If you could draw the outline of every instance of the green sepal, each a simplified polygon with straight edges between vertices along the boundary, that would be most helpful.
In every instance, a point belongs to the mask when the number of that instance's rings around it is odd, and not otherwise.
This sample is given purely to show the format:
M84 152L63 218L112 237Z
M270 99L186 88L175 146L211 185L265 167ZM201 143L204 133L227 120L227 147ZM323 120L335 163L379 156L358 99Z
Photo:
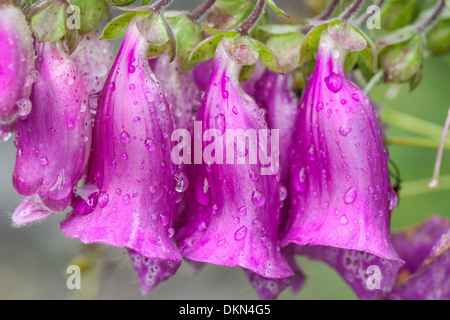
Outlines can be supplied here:
M69 5L67 3L59 1L55 1L49 5L31 18L31 27L39 42L55 41L61 39L65 35L66 29L66 9Z
M170 17L166 17L176 37L177 41L177 55L181 65L183 72L187 71L193 68L196 65L189 63L189 58L191 53L197 45L199 43L204 39L202 29L199 25L188 18L186 14Z
M304 37L303 33L299 31L292 33L272 35L266 43L266 46L273 51L273 52L278 58L281 70L284 72L288 72L297 69L300 65L300 50L302 41Z
M128 26L131 21L136 14L136 13L132 12L128 12L128 13L123 14L115 18L108 23L103 30L101 37L101 39L115 39L123 36L126 32Z
M215 35L217 36L212 36L205 39L196 46L192 51L187 61L192 65L196 65L202 62L210 60L214 58L215 53L217 46L224 36L221 35Z
M284 15L285 17L289 17L285 11L278 7L274 1L272 0L265 0L266 4L276 13L279 15Z
M81 12L81 27L79 31L80 34L86 34L98 28L102 22L107 10L105 4L103 0L88 0L90 1L82 0L70 0L70 3L79 7Z
M427 39L427 43L426 47L429 52L434 56L442 55L450 52L450 14L445 14L447 15L442 14L438 21L426 35Z
M135 0L104 0L108 3L115 6L127 6L132 4L137 1ZM143 5L145 5L144 2Z

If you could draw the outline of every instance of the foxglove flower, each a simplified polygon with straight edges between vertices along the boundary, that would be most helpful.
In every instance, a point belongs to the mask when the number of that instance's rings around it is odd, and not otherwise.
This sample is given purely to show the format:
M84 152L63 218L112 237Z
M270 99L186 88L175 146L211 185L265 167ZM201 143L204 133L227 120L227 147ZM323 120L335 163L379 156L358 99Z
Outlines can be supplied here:
M0 52L0 132L4 138L12 128L8 125L15 121L20 116L27 116L31 110L31 103L29 99L33 82L37 79L37 74L34 68L34 52L33 39L28 25L20 9L11 5L0 4L0 48L3 48Z
M146 293L168 276L155 272L154 266L158 265L159 271L174 273L181 263L181 256L173 239L174 233L172 222L175 204L176 168L170 158L171 146L170 136L173 130L173 123L168 102L159 83L149 65L146 56L150 45L141 35L136 25L136 20L132 20L124 37L122 45L100 96L93 135L93 149L85 182L89 201L86 205L75 208L61 224L62 231L67 237L79 239L83 243L105 243L113 246L127 248L141 281L142 292ZM171 261L173 266L167 266L167 261Z
M30 196L16 211L13 216L13 222L18 225L38 220L43 217L42 212L50 213L63 211L69 206L72 196L72 189L78 182L84 173L90 151L91 141L91 132L90 113L87 109L88 99L86 87L78 72L77 67L64 50L60 41L53 42L37 43L36 49L38 56L36 65L40 75L33 87L31 98L33 110L26 118L18 119L16 140L17 152L13 181L15 188L21 195Z
M276 175L263 175L264 169L262 161L253 165L250 161L239 162L239 158L253 156L257 150L236 144L226 138L232 130L254 130L267 132L267 125L255 101L245 93L239 84L239 73L242 67L231 60L224 49L224 45L221 41L217 48L212 72L203 105L199 110L198 119L202 122L194 124L194 144L203 143L198 139L213 140L210 144L203 142L205 163L200 164L195 158L199 156L194 153L195 179L190 179L189 193L194 200L188 205L185 219L186 223L179 231L180 248L184 257L190 260L226 266L242 267L266 278L276 279L289 277L294 274L280 254L277 238L280 211L279 186ZM277 147L268 134L259 143L268 145L267 138L272 141L270 146ZM200 126L200 137L195 132L196 126ZM223 156L225 148L227 156Z
M387 260L400 261L390 239L390 214L396 203L396 196L391 186L390 177L387 165L388 155L382 143L382 139L375 112L364 92L348 80L344 72L344 61L345 51L324 31L321 36L315 69L301 100L291 152L291 181L290 186L291 206L282 245L293 243L303 246L310 245L335 247L369 253Z

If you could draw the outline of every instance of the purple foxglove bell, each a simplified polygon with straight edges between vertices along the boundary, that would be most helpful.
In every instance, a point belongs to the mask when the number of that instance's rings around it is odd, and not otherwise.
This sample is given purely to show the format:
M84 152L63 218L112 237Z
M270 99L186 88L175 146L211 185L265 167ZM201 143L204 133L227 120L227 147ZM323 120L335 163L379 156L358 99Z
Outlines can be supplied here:
M345 51L324 31L321 36L315 69L301 100L291 152L291 179L290 186L291 208L282 241L283 247L293 242L301 246L314 245L327 246L370 253L384 259L400 262L398 255L392 245L390 234L390 220L391 210L396 206L396 195L392 188L387 164L388 160L387 153L382 143L382 139L375 112L366 95L345 76L344 68Z
M87 109L88 99L86 87L79 74L76 66L64 50L60 42L53 42L37 43L36 48L38 56L36 65L40 75L38 80L34 83L31 99L34 108L27 117L23 117L17 121L17 132L16 139L17 153L13 181L16 190L22 195L33 197L17 209L13 216L13 222L18 225L38 220L42 217L41 212L47 210L58 212L63 211L69 206L72 196L72 190L84 173L89 155L91 143L91 115Z
M150 64L155 74L159 80L167 95L173 115L175 128L183 128L189 130L192 124L194 115L195 115L199 107L197 96L200 90L194 80L193 71L182 72L182 68L178 59L175 59L171 64L169 55L166 52L155 58L150 60Z
M34 50L32 34L26 21L20 9L11 5L0 4L0 106L0 128L2 135L7 134L10 129L6 125L10 124L20 116L26 116L31 110L31 103L29 99L33 83L36 79L37 75L34 69Z
M294 274L280 253L277 237L280 210L279 187L276 171L266 167L268 163L262 160L261 154L266 154L261 146L265 144L267 148L275 148L278 141L274 142L259 108L251 97L246 94L239 84L239 74L242 67L231 60L224 49L224 45L221 41L217 47L214 64L204 102L198 113L198 121L194 125L194 177L190 179L190 186L188 192L192 201L188 204L185 219L186 223L179 231L180 248L184 257L190 260L225 266L244 268L266 278L276 279L289 277ZM259 142L240 143L238 138L232 136L232 130L260 134ZM197 148L198 144L204 147L202 159ZM257 154L259 149L260 159L255 161L249 159ZM278 152L272 151L272 155Z
M158 81L151 69L146 56L150 45L141 35L136 25L136 21L132 19L123 40L122 45L100 96L93 135L93 147L85 183L85 202L80 202L61 224L62 231L67 237L79 239L82 243L105 243L113 246L127 248L133 261L140 259L159 260L142 265L134 264L138 275L144 277L140 279L142 292L145 293L166 277L152 273L152 269L146 267L155 265L174 272L181 263L181 256L174 241L174 230L172 226L176 195L176 180L177 168L171 160L172 143L170 139L173 129L173 123L168 102ZM174 264L169 269L163 266L168 260Z

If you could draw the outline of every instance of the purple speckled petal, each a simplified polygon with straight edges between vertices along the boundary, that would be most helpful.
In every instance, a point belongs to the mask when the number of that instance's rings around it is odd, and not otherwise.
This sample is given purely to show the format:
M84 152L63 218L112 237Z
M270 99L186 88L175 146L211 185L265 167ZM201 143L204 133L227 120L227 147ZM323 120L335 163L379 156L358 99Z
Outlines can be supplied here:
M33 109L27 117L23 117L17 121L17 132L16 139L17 153L13 181L15 188L20 194L28 196L38 195L43 203L52 211L64 211L70 203L72 195L72 190L84 173L90 152L91 142L91 115L87 107L88 99L86 88L73 61L65 52L60 41L37 44L36 49L38 56L36 65L40 75L33 87L31 98Z
M200 91L193 78L193 71L182 72L181 65L178 59L175 59L171 64L169 55L165 52L156 58L150 60L151 67L161 84L167 94L167 98L170 104L174 120L175 128L183 128L189 130L192 124L194 116L200 106L200 103L197 98Z
M298 267L295 261L295 252L289 246L281 249L281 254L294 272L294 275L290 277L277 279L271 279L263 277L249 270L244 270L251 284L257 293L260 300L275 300L279 295L282 292L289 286L294 294L299 292L305 281L305 276Z
M368 300L383 298L386 293L390 292L395 285L399 269L402 264L395 260L389 260L381 258L366 252L360 251L343 249L326 246L296 246L295 250L299 254L304 255L313 260L319 260L328 264L336 270L342 278L353 290L359 299Z
M431 248L435 245L442 235L450 229L450 221L437 215L427 221L411 228L395 232L392 237L394 246L400 256L405 262L400 271L405 275L408 275L416 272L430 253Z
M267 130L267 125L258 107L252 98L245 93L239 84L240 66L231 61L220 42L217 49L214 65L204 103L200 109L198 119L202 121L202 132L215 132L215 146L220 144L216 141L221 141L227 153L234 149L232 161L225 160L225 152L220 156L220 146L214 153L215 161L210 164L206 163L194 165L195 175L190 181L190 198L196 200L187 205L186 223L180 230L179 239L183 256L190 260L205 262L226 266L238 266L252 271L266 278L285 278L294 274L280 254L277 236L280 211L279 186L277 175L265 175L261 173L262 163L250 164L247 157L245 164L238 164L236 157L239 153L238 144L226 143L227 129L256 130ZM211 155L211 144L203 141L204 155ZM245 155L243 148L240 154ZM248 155L256 151L249 151ZM194 135L194 140L199 138Z
M13 224L18 227L24 225L42 220L54 213L54 212L46 208L42 203L38 197L26 197L22 202L16 209L13 214L12 219Z
M255 98L256 102L259 104L258 98L257 100L258 95L262 93L260 90L258 93L258 83L265 80L263 80L269 71L265 71L267 70L263 63L261 61L257 61L255 65L254 66L254 70L252 76L246 81L241 83L241 85L245 92L249 95ZM264 97L268 97L267 93L264 93ZM260 107L264 107L261 104Z
M194 80L196 84L201 91L206 91L208 87L213 65L213 60L208 60L206 61L201 63L193 69L193 72Z
M156 259L152 259L144 257L132 250L128 250L130 258L137 274L140 283L141 291L143 295L147 295L151 291L160 283L172 277L176 272L181 265L181 261L175 261Z
M26 116L31 110L31 104L29 98L33 83L38 75L34 69L34 50L32 34L23 14L19 8L9 5L0 4L0 105L0 125L9 124L16 120L20 116Z
M100 92L102 89L111 67L114 61L114 56L112 46L108 40L100 40L101 33L97 30L95 30L87 34L81 35L77 48L72 54L71 57L77 66L81 76L86 85L87 89L89 95Z
M321 37L315 70L302 97L291 152L291 180L290 187L291 205L286 229L282 241L283 246L293 243L300 245L321 245L365 252L387 260L400 261L391 241L390 232L390 221L391 211L395 205L396 196L391 186L389 171L387 153L382 143L382 139L375 112L364 92L348 80L344 72L343 63L345 53L335 41L324 31Z
M146 258L176 261L181 261L181 256L174 241L174 230L172 226L176 195L176 185L175 176L177 169L171 160L172 143L170 139L173 129L172 119L168 102L160 85L150 67L146 55L150 45L140 34L133 19L129 26L120 50L100 96L93 135L93 149L90 160L85 186L93 190L91 194L99 194L96 201L82 192L80 196L89 201L88 206L84 205L75 206L74 210L61 224L62 231L67 237L76 238L85 243L97 242L130 249Z
M395 287L384 299L421 300L450 300L450 220L435 216L424 223L409 229L395 233L393 237L394 244L399 251L400 256L406 260L406 263L400 274Z

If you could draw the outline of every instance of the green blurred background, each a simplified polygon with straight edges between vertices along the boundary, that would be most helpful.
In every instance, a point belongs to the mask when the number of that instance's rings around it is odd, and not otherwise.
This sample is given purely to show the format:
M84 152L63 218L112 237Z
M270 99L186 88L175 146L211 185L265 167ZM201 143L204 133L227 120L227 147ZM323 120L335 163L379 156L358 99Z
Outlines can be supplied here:
M141 296L137 279L127 256L122 249L100 245L92 250L92 255L85 255L83 261L88 267L82 273L82 290L69 291L66 286L66 269L83 247L78 241L66 238L60 232L58 223L64 218L63 214L56 215L39 224L28 227L17 229L11 227L10 216L22 199L13 189L11 179L16 149L11 141L0 144L0 182L0 277L0 299L70 299L74 298L119 299L257 299L256 294L249 284L243 271L238 268L230 268L208 265L198 273L194 273L185 262L174 277L163 283L146 297ZM392 227L393 231L421 222L434 215L439 215L450 218L450 152L445 151L441 174L441 189L431 190L426 187L432 176L437 149L398 145L390 145L389 149L392 159L400 170L402 185L399 204L392 214ZM415 91L409 93L409 85L380 84L371 91L372 98L388 108L420 118L442 127L450 105L449 77L450 73L450 55L437 58L429 57L425 60L423 81ZM308 278L301 292L294 296L288 289L278 299L355 299L354 295L333 269L321 263L298 257L298 263ZM278 0L277 3L291 13L294 18L300 11L314 16L314 10L307 6L307 2L320 8L322 1L286 1ZM409 130L399 129L393 120L388 131L388 137L415 137ZM202 1L184 1L175 2L174 9L193 8ZM101 256L100 263L89 264L97 255ZM116 51L121 40L114 40Z

